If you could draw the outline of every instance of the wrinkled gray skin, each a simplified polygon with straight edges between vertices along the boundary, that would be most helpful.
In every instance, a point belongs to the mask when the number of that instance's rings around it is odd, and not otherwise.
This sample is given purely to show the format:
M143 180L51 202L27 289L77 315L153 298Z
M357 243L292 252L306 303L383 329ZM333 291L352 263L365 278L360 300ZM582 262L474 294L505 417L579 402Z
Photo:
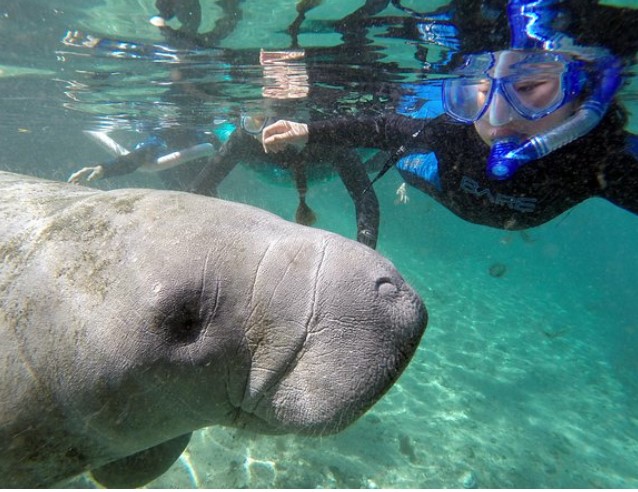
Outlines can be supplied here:
M252 207L179 192L128 189L107 192L0 172L0 487L45 487L89 469L104 486L139 486L160 475L179 457L193 430L212 425L226 425L267 433L290 432L313 435L337 432L356 420L392 385L410 360L426 326L426 311L420 299L389 262L367 247L333 234L293 224Z

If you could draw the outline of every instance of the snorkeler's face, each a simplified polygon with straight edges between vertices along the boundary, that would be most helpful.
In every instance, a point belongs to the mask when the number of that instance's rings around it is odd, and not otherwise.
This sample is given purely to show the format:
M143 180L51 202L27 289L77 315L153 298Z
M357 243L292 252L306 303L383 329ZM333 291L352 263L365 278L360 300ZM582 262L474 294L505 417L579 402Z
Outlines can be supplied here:
M249 134L261 142L262 133L263 129L270 124L274 122L274 118L262 113L250 115L242 115L241 120L241 127L243 131Z
M547 131L557 126L574 113L576 102L570 102L563 104L548 114L537 119L524 118L521 114L521 110L533 111L558 105L563 94L561 71L547 64L539 64L539 66L527 66L524 74L513 73L511 67L516 65L526 54L522 52L504 51L495 53L495 63L491 75L497 80L509 80L508 86L496 91L492 86L493 82L486 80L476 91L477 107L483 107L488 104L480 118L473 123L482 140L491 146L494 141L508 137L529 138ZM515 101L517 108L509 101ZM507 96L503 93L507 90Z

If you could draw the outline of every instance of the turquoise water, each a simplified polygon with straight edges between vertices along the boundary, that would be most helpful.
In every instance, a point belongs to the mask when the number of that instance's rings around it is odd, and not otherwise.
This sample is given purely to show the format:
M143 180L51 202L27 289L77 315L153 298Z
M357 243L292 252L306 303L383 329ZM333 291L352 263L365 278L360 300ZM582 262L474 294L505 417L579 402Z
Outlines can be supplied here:
M260 436L232 429L210 428L198 432L178 463L149 487L365 487L371 488L526 487L638 487L638 307L636 300L638 273L638 222L634 216L601 200L590 200L558 218L525 234L495 230L463 222L423 194L409 188L407 204L396 199L401 177L392 171L375 186L381 203L382 219L378 250L391 259L426 301L431 319L417 355L395 387L356 424L334 437ZM109 157L81 130L108 129L127 145L140 139L140 120L152 126L181 125L202 129L211 124L211 115L235 114L244 106L259 105L263 79L256 61L259 49L285 49L291 44L286 29L295 17L294 2L244 0L243 17L234 32L219 44L224 49L181 54L196 81L195 103L165 97L168 88L189 82L174 78L179 62L143 56L116 56L62 43L67 31L149 45L163 40L147 20L155 13L152 0L67 1L59 8L46 1L4 1L0 5L0 130L0 169L63 180L80 167ZM336 77L326 90L331 112L346 113L354 102L364 111L381 111L384 101L367 100L364 92L418 79L421 67L414 57L414 47L404 40L383 38L383 27L368 31L375 56L344 60L332 52L325 55L322 68ZM296 204L296 190L269 181L248 168L238 167L220 187L222 198L251 203L292 220ZM315 226L355 237L353 205L338 178L311 184L307 199L319 218ZM360 1L328 2L307 14L307 29L299 35L299 45L307 49L341 46L342 40L326 20L339 19L361 5ZM132 186L164 187L156 176L137 173L96 183L102 189ZM636 110L634 84L622 95L630 110ZM84 475L66 484L70 487L95 487ZM505 265L505 274L496 278L488 272L495 263ZM219 12L212 7L203 22L210 26ZM300 111L318 109L303 102ZM231 71L230 58L242 69ZM381 14L400 15L390 7ZM441 55L432 50L433 63Z

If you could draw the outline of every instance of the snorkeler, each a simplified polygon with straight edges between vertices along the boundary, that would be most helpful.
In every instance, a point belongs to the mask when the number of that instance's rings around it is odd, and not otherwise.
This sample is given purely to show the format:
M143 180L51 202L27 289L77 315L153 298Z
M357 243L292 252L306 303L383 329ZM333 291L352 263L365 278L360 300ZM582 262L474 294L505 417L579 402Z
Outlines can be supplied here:
M378 148L395 151L384 170L396 165L405 182L430 195L461 218L474 223L505 229L523 229L543 224L588 198L601 197L633 213L638 213L638 139L624 130L626 115L614 97L622 82L622 61L612 50L603 47L582 45L574 42L587 37L572 37L554 30L557 19L569 19L569 14L558 9L562 2L535 2L517 0L508 2L506 11L511 30L511 40L500 49L466 56L454 76L441 82L444 114L432 119L421 120L395 114L372 117L344 118L306 124L289 121L279 121L265 128L263 134L264 150L279 153L288 143L334 144ZM628 9L614 9L619 18L633 12Z
M291 177L296 186L299 197L299 202L295 216L296 222L310 226L316 219L314 213L306 203L307 181L329 177L336 170L354 203L357 226L357 240L373 248L376 247L379 223L379 206L376 194L365 191L372 185L366 171L370 163L364 164L355 150L344 146L326 145L309 145L300 150L291 146L277 154L268 154L264 152L261 140L262 129L268 124L273 122L274 118L265 114L242 115L238 128L232 132L227 140L195 180L190 190L196 193L215 195L217 187L240 161L257 171L267 171L270 175L288 180L287 175Z

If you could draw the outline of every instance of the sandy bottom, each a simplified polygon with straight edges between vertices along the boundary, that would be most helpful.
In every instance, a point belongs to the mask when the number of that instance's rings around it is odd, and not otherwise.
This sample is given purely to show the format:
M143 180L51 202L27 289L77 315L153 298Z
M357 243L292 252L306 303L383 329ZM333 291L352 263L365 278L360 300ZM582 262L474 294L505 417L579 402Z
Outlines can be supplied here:
M590 213L607 213L609 205L585 205L560 223L525 234L490 231L462 223L426 198L417 197L399 209L389 192L382 206L402 216L401 221L386 213L379 250L390 257L425 299L430 315L428 330L412 363L393 389L350 429L332 437L260 436L225 428L209 428L196 433L188 449L167 473L147 486L157 488L292 488L574 488L638 488L638 325L622 297L635 298L633 283L624 288L622 282L636 278L635 271L620 273L613 265L618 256L594 266L587 258L593 247L604 253L605 245L591 246L581 234ZM330 192L313 197L319 210L331 202ZM86 487L94 485L82 476L68 485ZM345 217L343 224L331 222L335 230L353 228ZM337 212L326 209L321 216L337 217ZM624 269L637 267L634 256ZM459 234L472 234L459 242ZM577 248L586 248L580 257Z

